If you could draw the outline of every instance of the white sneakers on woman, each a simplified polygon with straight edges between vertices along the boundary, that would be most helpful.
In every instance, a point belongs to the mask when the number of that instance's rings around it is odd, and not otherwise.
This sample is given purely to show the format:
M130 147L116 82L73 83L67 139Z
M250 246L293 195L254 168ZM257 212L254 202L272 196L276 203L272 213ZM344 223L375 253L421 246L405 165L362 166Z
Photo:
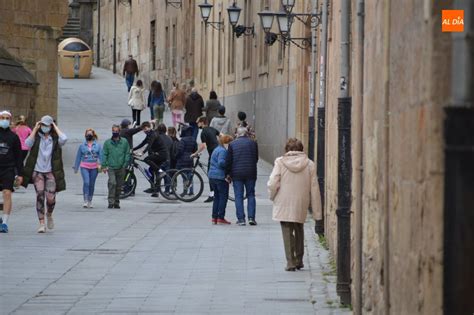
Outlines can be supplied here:
M84 208L93 208L91 201L87 201L89 202L84 202L83 207Z
M46 232L46 228L45 224L40 224L40 225L37 232L40 233L44 233Z
M52 216L53 215L47 215L46 218L46 225L44 223L40 223L40 225L37 231L37 233L46 233L46 226L49 230L53 230L54 228L54 220Z

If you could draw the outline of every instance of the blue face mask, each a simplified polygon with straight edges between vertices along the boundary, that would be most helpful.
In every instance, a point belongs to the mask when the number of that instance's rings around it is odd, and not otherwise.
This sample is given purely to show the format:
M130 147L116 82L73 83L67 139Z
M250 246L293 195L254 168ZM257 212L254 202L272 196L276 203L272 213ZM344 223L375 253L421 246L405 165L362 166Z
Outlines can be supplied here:
M0 121L0 127L4 129L7 129L10 125L10 121L5 119L1 120Z
M47 126L41 126L41 131L44 133L49 133L51 129L51 127Z

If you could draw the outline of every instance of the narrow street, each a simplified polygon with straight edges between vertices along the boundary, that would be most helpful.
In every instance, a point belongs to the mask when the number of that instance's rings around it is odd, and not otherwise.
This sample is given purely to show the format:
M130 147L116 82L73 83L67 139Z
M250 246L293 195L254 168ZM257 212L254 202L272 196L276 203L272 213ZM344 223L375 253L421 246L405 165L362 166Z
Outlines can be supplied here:
M30 185L27 190L21 189L13 195L14 208L10 223L10 233L0 236L1 259L0 264L0 314L209 314L347 314L350 310L340 308L336 292L335 277L328 254L313 234L314 222L307 222L306 235L305 269L295 272L284 272L285 262L280 225L271 219L271 202L267 199L266 184L272 166L261 161L257 186L257 226L212 226L210 222L210 204L203 203L204 198L189 204L166 201L161 198L153 198L142 192L147 186L143 177L138 175L139 185L136 196L122 201L121 209L107 209L107 176L102 174L98 177L93 209L82 209L82 181L80 175L72 173L72 165L78 144L82 141L85 129L91 127L98 132L100 143L109 137L111 125L131 116L126 101L126 88L122 79L105 70L94 68L92 78L88 80L59 80L59 110L58 125L70 138L63 151L68 189L58 195L55 213L56 229L42 235L36 233L37 223L34 188ZM235 206L229 202L226 218L235 223ZM142 121L150 117L146 109L142 114ZM135 136L135 144L144 136Z

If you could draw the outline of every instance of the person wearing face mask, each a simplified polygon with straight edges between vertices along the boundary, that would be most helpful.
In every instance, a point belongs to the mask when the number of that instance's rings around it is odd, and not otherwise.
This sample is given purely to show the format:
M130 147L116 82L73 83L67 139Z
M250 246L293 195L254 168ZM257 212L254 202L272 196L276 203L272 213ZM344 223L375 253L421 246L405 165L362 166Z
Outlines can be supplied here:
M7 111L1 111L0 114L0 191L2 191L3 199L3 214L0 220L0 233L8 233L8 222L12 207L12 194L16 175L20 175L23 170L23 163L21 149L21 142L17 135L10 130L11 113ZM16 182L17 185L21 184L23 179L21 176L18 176Z
M130 159L130 147L127 140L120 136L120 126L116 125L112 125L112 136L110 139L106 140L103 146L103 152L101 160L102 169L104 173L108 173L108 208L120 209L120 199L119 199L121 190L124 180L126 167L128 166Z
M92 202L95 186L95 182L99 172L100 166L100 157L102 154L102 147L97 141L98 138L96 132L92 129L87 129L85 132L85 141L79 146L73 168L75 173L76 173L80 170L83 181L83 193L84 201L83 208L92 208Z
M225 213L229 192L229 183L226 179L227 176L226 171L226 166L227 148L229 144L233 139L230 135L221 135L219 138L220 145L214 149L210 161L210 167L208 173L209 180L214 192L214 196L212 212L212 224L232 224L225 219Z
M24 176L23 186L27 187L31 180L33 181L37 196L36 201L36 207L40 225L38 229L38 233L46 233L45 218L45 202L47 211L46 215L47 227L51 231L54 227L54 221L52 216L56 203L56 194L66 189L65 177L62 158L62 146L64 146L67 140L67 136L58 128L51 116L45 115L36 124L31 134L25 141L26 146L31 149L27 158L23 172Z

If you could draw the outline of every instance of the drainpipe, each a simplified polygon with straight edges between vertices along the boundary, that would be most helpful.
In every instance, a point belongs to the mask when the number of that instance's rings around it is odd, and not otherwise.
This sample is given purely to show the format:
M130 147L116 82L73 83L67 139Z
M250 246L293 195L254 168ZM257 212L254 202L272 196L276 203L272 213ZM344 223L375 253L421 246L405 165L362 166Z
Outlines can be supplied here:
M359 115L358 119L353 122L357 125L353 128L358 133L354 136L358 139L358 144L354 152L354 163L357 168L355 173L358 184L356 185L354 194L356 197L357 202L355 210L355 254L354 294L355 300L353 304L353 309L355 314L362 314L363 296L362 298L363 280L363 262L362 258L363 238L363 201L364 171L364 137L363 128L364 106L364 40L365 32L364 28L365 12L365 0L358 0L357 5L357 31L358 47L359 53L357 62L359 75L356 89L357 88L359 91L358 107Z
M351 278L351 247L350 239L351 235L350 230L351 183L351 98L349 93L350 55L350 0L341 0L341 46L340 75L340 92L338 100L338 196L337 198L338 206L336 211L337 219L338 244L337 249L337 285L336 290L340 298L341 303L347 305L351 304L351 292L350 288Z
M319 90L319 99L317 117L318 126L317 139L317 174L321 198L321 207L323 216L322 220L315 221L315 232L319 235L324 234L324 221L325 199L325 114L326 92L326 82L327 44L328 22L328 12L329 0L323 0L322 11L322 26L320 50Z
M114 0L114 20L113 45L113 72L115 75L116 71L116 61L117 63L116 56L116 46L117 20L117 0Z
M97 67L100 67L100 41L101 34L100 30L101 18L101 0L97 0L98 14L98 23L97 42L97 50L96 54L97 62Z
M458 0L454 2L453 8L457 10L464 10L464 32L452 33L452 55L451 98L450 103L445 108L445 128L444 132L445 148L444 208L444 241L443 310L444 314L474 314L474 301L473 297L474 287L474 211L474 197L472 193L474 189L474 132L474 75L474 0Z
M315 147L314 149L315 142L315 119L314 115L315 107L316 78L316 71L317 67L316 63L317 43L317 29L312 27L311 28L311 57L310 94L309 114L308 125L308 156L313 162L314 160ZM318 0L312 0L312 13L314 16L317 12Z

